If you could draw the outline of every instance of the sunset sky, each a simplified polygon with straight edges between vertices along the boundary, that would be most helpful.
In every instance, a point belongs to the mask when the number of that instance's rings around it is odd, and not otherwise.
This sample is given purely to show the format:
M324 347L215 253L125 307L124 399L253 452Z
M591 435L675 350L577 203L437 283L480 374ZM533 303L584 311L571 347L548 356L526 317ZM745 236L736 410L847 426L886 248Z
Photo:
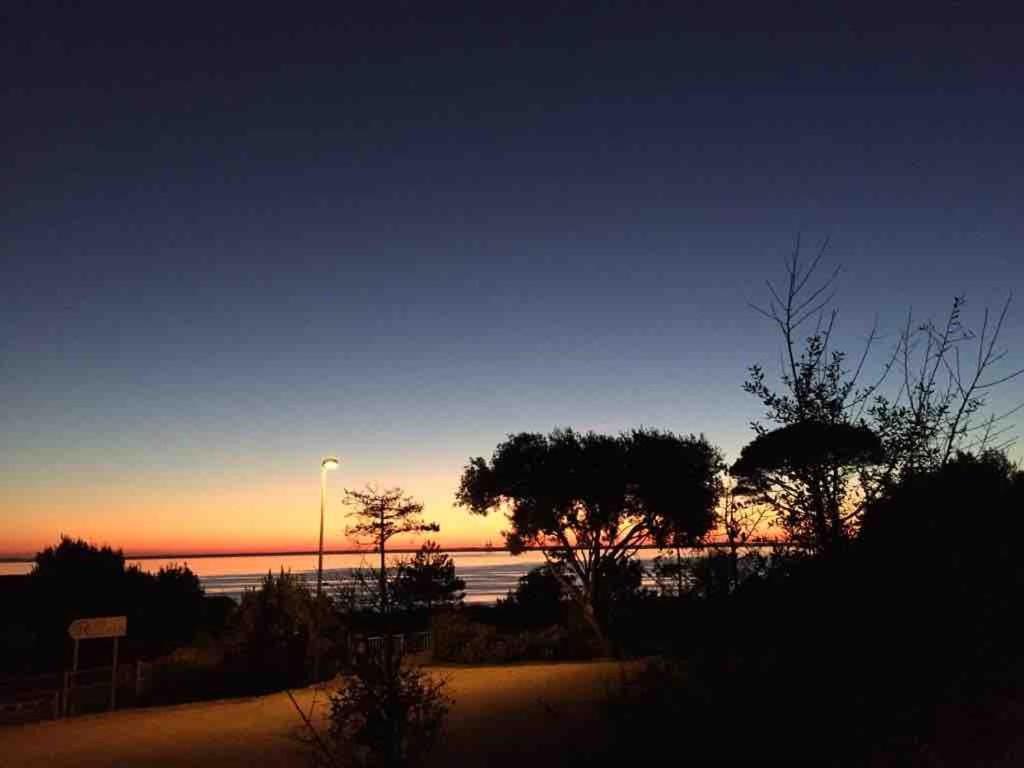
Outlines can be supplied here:
M31 553L67 532L139 553L308 549L316 546L320 456L337 453L342 467L330 475L329 547L343 547L342 487L399 485L424 502L448 546L500 543L501 520L473 518L452 506L460 471L470 456L487 455L510 432L568 426L609 432L641 425L705 434L734 458L760 409L740 388L749 364L776 366L779 339L747 303L760 300L799 231L810 244L831 235L830 264L845 264L838 297L841 345L855 350L877 316L889 340L910 306L920 318L945 312L955 293L966 292L971 325L1015 288L1020 297L1003 334L1014 359L1024 360L1024 88L1019 27L880 26L867 19L810 18L770 35L768 20L749 17L743 27L688 15L558 5L558 12L489 17L425 4L330 18L180 14L173 5L131 4L65 11L58 24L23 9L7 17L0 61L4 100L0 275L0 554ZM996 409L1022 399L1020 382L994 396Z

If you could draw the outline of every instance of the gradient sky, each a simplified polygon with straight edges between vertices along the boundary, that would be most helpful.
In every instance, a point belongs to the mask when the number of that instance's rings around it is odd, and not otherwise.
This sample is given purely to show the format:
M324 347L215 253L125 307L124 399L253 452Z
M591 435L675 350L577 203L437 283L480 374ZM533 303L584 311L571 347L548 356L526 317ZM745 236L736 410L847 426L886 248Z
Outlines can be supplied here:
M842 340L854 347L878 314L883 330L893 331L910 305L918 315L941 314L956 292L966 292L970 319L1024 285L1024 27L964 26L955 5L942 25L902 26L867 18L723 16L563 3L507 16L481 16L487 7L418 3L330 17L245 13L144 3L54 11L32 5L5 11L0 61L3 89L0 275L0 552L32 552L64 532L110 542L133 552L312 548L316 541L319 456L338 452L343 469L333 474L329 546L344 545L338 499L342 486L400 485L425 502L447 545L498 542L501 520L472 518L451 505L460 470L470 455L487 455L508 432L565 426L612 431L642 425L704 433L735 457L760 409L740 388L747 365L777 360L777 336L746 304L761 298L799 231L810 242L831 235L831 264L845 264L839 297ZM1003 334L1019 361L1024 355L1024 297ZM1016 384L997 395L997 406L1021 398Z

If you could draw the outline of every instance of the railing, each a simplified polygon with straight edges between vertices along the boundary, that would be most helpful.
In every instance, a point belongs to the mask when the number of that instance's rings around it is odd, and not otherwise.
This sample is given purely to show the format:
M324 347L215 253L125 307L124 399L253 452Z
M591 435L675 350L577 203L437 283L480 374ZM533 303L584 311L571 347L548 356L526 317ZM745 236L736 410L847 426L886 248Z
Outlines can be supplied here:
M431 632L418 632L407 634L395 634L390 636L391 646L391 653L398 657L414 655L428 652L432 647ZM362 656L383 657L386 651L388 636L373 636L357 639L355 644L354 653L356 657Z
M62 711L65 716L116 708L118 702L130 705L135 704L149 688L152 678L152 665L141 661L132 664L119 665L115 679L113 667L101 667L65 672L62 701Z
M428 652L432 647L432 635L430 631L426 632L413 633L407 636L405 644L405 652L410 655Z
M0 680L0 724L21 723L59 717L61 709L61 691L60 676L56 674L11 678Z

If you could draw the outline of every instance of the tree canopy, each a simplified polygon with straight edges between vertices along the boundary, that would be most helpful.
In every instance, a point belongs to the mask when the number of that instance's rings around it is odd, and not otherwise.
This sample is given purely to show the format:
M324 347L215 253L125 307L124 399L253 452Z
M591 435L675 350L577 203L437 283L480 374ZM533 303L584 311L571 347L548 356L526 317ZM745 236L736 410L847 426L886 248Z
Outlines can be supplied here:
M128 617L129 633L122 647L127 657L165 653L191 641L201 623L204 592L197 577L186 565L168 564L153 575L125 562L124 553L106 546L96 546L84 540L62 536L60 542L39 552L26 586L30 596L27 619L35 634L34 652L43 666L61 665L66 652L68 624L75 619L99 616L124 614Z
M399 562L392 589L397 603L407 608L431 608L442 605L450 605L462 601L466 584L463 580L457 577L453 560L449 555L441 551L436 543L429 541L424 543L413 558Z
M869 363L873 346L880 338L877 327L871 329L855 365L835 346L834 333L838 312L830 307L839 270L816 282L816 272L827 248L827 240L809 262L802 261L800 240L786 264L785 282L777 288L770 281L768 306L756 309L778 327L783 340L779 384L771 386L761 365L751 366L744 390L762 401L768 425L754 422L755 439L744 448L732 470L754 502L770 507L790 540L823 554L853 540L867 506L904 477L939 468L959 452L1006 446L1004 420L1018 409L985 415L988 390L1024 374L1024 369L1006 370L999 368L1007 353L998 346L1010 303L1008 299L997 316L984 311L980 333L972 333L963 323L964 298L956 297L945 322L914 322L910 314L890 354L873 367ZM878 369L869 380L861 382L871 367Z
M642 545L666 546L699 539L712 527L721 490L719 474L723 467L721 453L702 436L681 436L662 431L641 428L615 436L558 429L549 434L519 433L498 445L491 459L473 458L465 468L456 501L476 514L485 515L499 508L506 510L510 527L504 537L514 555L529 547L543 547L548 560L562 566L567 588L597 632L603 633L594 611L602 573L633 556Z
M881 441L873 431L865 426L843 423L802 422L761 433L741 450L741 455L731 468L731 473L739 479L751 483L762 483L770 473L779 471L794 472L815 464L830 465L855 465L881 463L884 455Z
M387 542L396 535L440 531L438 524L424 521L422 517L423 505L405 494L401 488L379 490L371 485L362 491L345 490L345 503L354 509L348 516L356 518L356 523L347 529L347 534L372 543L378 551L380 561L379 580L380 612L386 613L388 605L388 591L385 557Z

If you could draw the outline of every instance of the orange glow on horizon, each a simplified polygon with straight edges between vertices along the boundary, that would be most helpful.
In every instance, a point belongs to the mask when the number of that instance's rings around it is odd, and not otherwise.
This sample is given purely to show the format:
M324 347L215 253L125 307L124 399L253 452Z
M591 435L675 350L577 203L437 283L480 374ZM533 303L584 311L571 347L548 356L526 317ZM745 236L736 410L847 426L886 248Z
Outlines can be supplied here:
M0 520L18 521L0 543L0 557L26 557L58 542L61 534L120 549L129 555L204 555L308 552L316 550L319 519L319 476L315 470L306 476L246 477L227 485L220 477L188 487L176 480L146 478L132 482L99 481L87 484L0 487ZM425 537L397 537L388 545L393 549L417 547L428 537L447 549L505 546L501 531L508 525L501 511L482 518L454 505L458 472L455 466L444 472L407 466L401 488L424 504L426 519L440 523L441 532ZM341 473L330 473L325 538L326 551L372 549L371 543L354 541L345 535L349 509L341 504L344 487L362 488L368 480L346 472ZM763 540L775 538L779 532L766 527L754 537ZM381 481L380 488L392 485Z
M10 487L0 490L0 519L19 520L0 544L0 556L26 556L57 543L61 534L109 545L132 555L297 552L316 550L319 519L319 486L315 474L313 480L289 478L230 486L182 488L168 484L67 487ZM401 487L425 506L425 518L440 523L441 531L428 537L446 547L481 547L490 542L496 547L503 546L504 515L477 516L454 506L454 482L450 476L420 474ZM349 482L332 482L329 486L325 543L326 550L357 549L361 545L345 535L349 509L341 504L342 487L363 487L348 477ZM418 546L425 537L395 537L391 547Z

